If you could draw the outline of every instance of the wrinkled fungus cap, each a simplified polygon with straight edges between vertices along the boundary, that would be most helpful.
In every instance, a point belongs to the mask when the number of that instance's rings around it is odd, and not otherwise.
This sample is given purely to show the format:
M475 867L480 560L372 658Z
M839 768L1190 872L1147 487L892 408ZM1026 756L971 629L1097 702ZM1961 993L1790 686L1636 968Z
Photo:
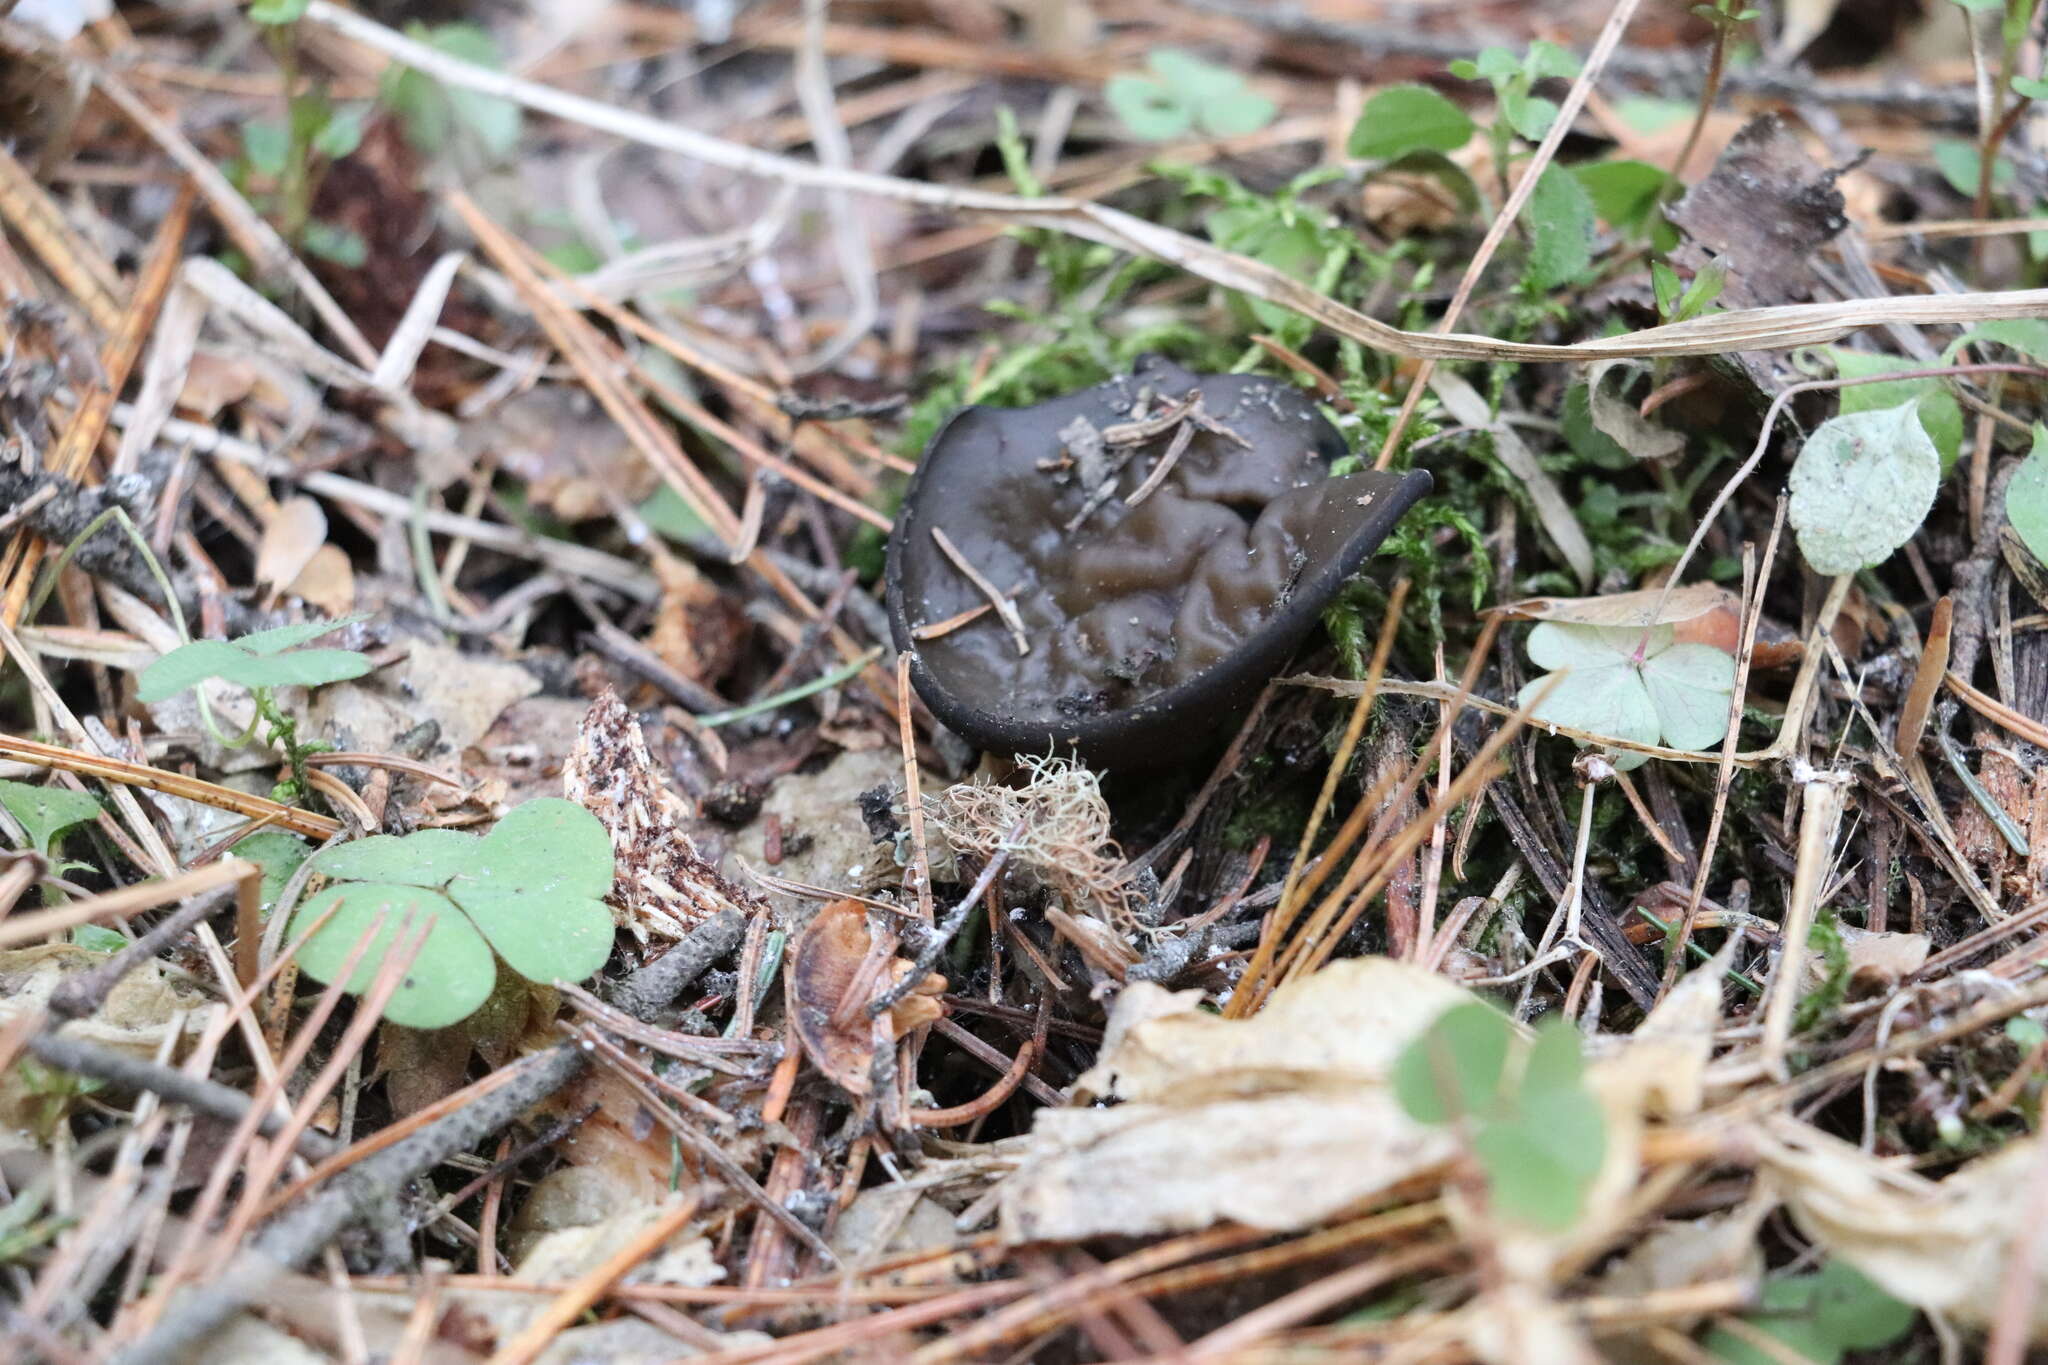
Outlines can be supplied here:
M1028 408L963 407L936 433L913 475L888 547L887 602L896 648L914 651L910 677L938 719L980 748L1002 752L1071 751L1098 767L1154 767L1207 745L1287 661L1330 600L1432 483L1425 472L1327 474L1346 444L1310 400L1286 382L1250 375L1194 375L1164 360L1146 358L1127 376ZM940 546L933 529L943 532L970 568L1014 602L1028 653L995 610L922 642L913 633L984 605L990 600ZM1155 477L1182 424L1138 419L1171 411L1196 392L1203 421L1192 423L1163 478ZM1114 486L1091 499L1087 481L1108 469ZM1090 431L1110 439L1092 456Z

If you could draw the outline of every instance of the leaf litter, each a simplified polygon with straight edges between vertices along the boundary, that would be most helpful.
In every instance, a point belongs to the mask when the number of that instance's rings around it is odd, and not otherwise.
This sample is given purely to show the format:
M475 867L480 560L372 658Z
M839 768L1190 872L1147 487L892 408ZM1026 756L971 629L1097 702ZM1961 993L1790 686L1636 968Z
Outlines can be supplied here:
M2017 28L1871 59L1812 22L1778 32L1820 75L1730 60L1759 16L1722 4L1679 29L1597 6L1479 34L1371 4L1108 6L601 8L543 32L464 5L414 25L294 0L151 27L93 6L26 5L0 27L13 140L0 156L0 1163L4 1333L23 1358L812 1360L2017 1358L2046 1341L2040 1222L2048 571L2033 139ZM1300 388L1360 468L1435 481L1302 647L1231 706L1167 717L1156 751L1098 772L1050 749L975 755L909 687L877 586L904 479L954 408L1030 408L1157 365ZM1172 502L1206 444L1242 446L1190 392L1025 450L1022 465L1089 500L1084 539ZM994 507L968 561L995 618L1017 519ZM1261 577L1260 612L1299 586L1283 564Z

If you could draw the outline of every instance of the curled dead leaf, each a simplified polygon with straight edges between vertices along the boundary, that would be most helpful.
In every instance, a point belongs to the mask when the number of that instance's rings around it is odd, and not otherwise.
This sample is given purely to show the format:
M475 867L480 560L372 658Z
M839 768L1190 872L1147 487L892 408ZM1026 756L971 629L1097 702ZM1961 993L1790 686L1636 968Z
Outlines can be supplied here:
M908 1031L939 1018L944 1012L936 997L945 990L945 979L933 974L886 1015L870 1019L866 1004L914 968L908 960L895 956L892 944L876 937L862 902L845 898L821 909L794 943L786 976L786 1002L803 1050L823 1075L852 1097L864 1097L871 1092L871 1068L875 1053Z

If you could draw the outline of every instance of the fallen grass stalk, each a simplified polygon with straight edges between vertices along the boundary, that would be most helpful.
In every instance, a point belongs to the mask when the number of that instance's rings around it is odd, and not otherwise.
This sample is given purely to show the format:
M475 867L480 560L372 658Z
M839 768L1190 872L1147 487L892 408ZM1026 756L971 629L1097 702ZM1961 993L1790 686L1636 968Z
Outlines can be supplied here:
M1273 267L1099 204L1057 197L1033 198L961 189L866 172L836 168L760 151L683 127L463 61L325 0L312 0L304 18L458 88L494 96L576 123L742 173L815 188L845 190L951 212L992 215L1010 223L1062 232L1187 270L1218 285L1293 310L1344 336L1383 352L1418 358L1570 363L1616 358L1719 354L1735 350L1780 349L1824 343L1855 329L1891 324L1920 325L2037 317L2048 310L2048 289L1864 299L1737 310L1571 345L1523 343L1465 334L1405 332L1336 302Z

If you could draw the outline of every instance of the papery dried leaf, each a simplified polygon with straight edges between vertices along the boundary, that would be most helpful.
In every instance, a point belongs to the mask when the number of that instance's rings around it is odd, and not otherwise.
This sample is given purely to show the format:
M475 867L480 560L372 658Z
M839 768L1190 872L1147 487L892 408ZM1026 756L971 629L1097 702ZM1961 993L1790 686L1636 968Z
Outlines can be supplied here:
M876 1048L888 1045L894 1034L889 1019L870 1019L865 1001L881 991L884 973L870 960L877 948L862 903L850 899L835 902L820 910L793 944L785 977L788 1009L804 1051L821 1073L849 1095L864 1098L871 1090L870 1070ZM853 999L864 977L873 984Z
M2032 1217L2041 1139L2016 1140L1938 1181L1928 1180L1783 1115L1763 1127L1762 1167L1770 1173L1801 1230L1831 1255L1846 1261L1892 1296L1926 1310L1944 1313L1964 1328L1984 1328L1997 1318L2001 1289L2021 1236L2033 1239L2033 1282L2025 1293L2030 1340L2048 1343L2048 1227Z
M1497 608L1502 614L1515 618L1609 627L1673 625L1693 620L1725 606L1739 610L1740 600L1733 592L1710 583L1697 583L1667 590L1661 587L1589 597L1569 598L1539 597L1520 600Z

